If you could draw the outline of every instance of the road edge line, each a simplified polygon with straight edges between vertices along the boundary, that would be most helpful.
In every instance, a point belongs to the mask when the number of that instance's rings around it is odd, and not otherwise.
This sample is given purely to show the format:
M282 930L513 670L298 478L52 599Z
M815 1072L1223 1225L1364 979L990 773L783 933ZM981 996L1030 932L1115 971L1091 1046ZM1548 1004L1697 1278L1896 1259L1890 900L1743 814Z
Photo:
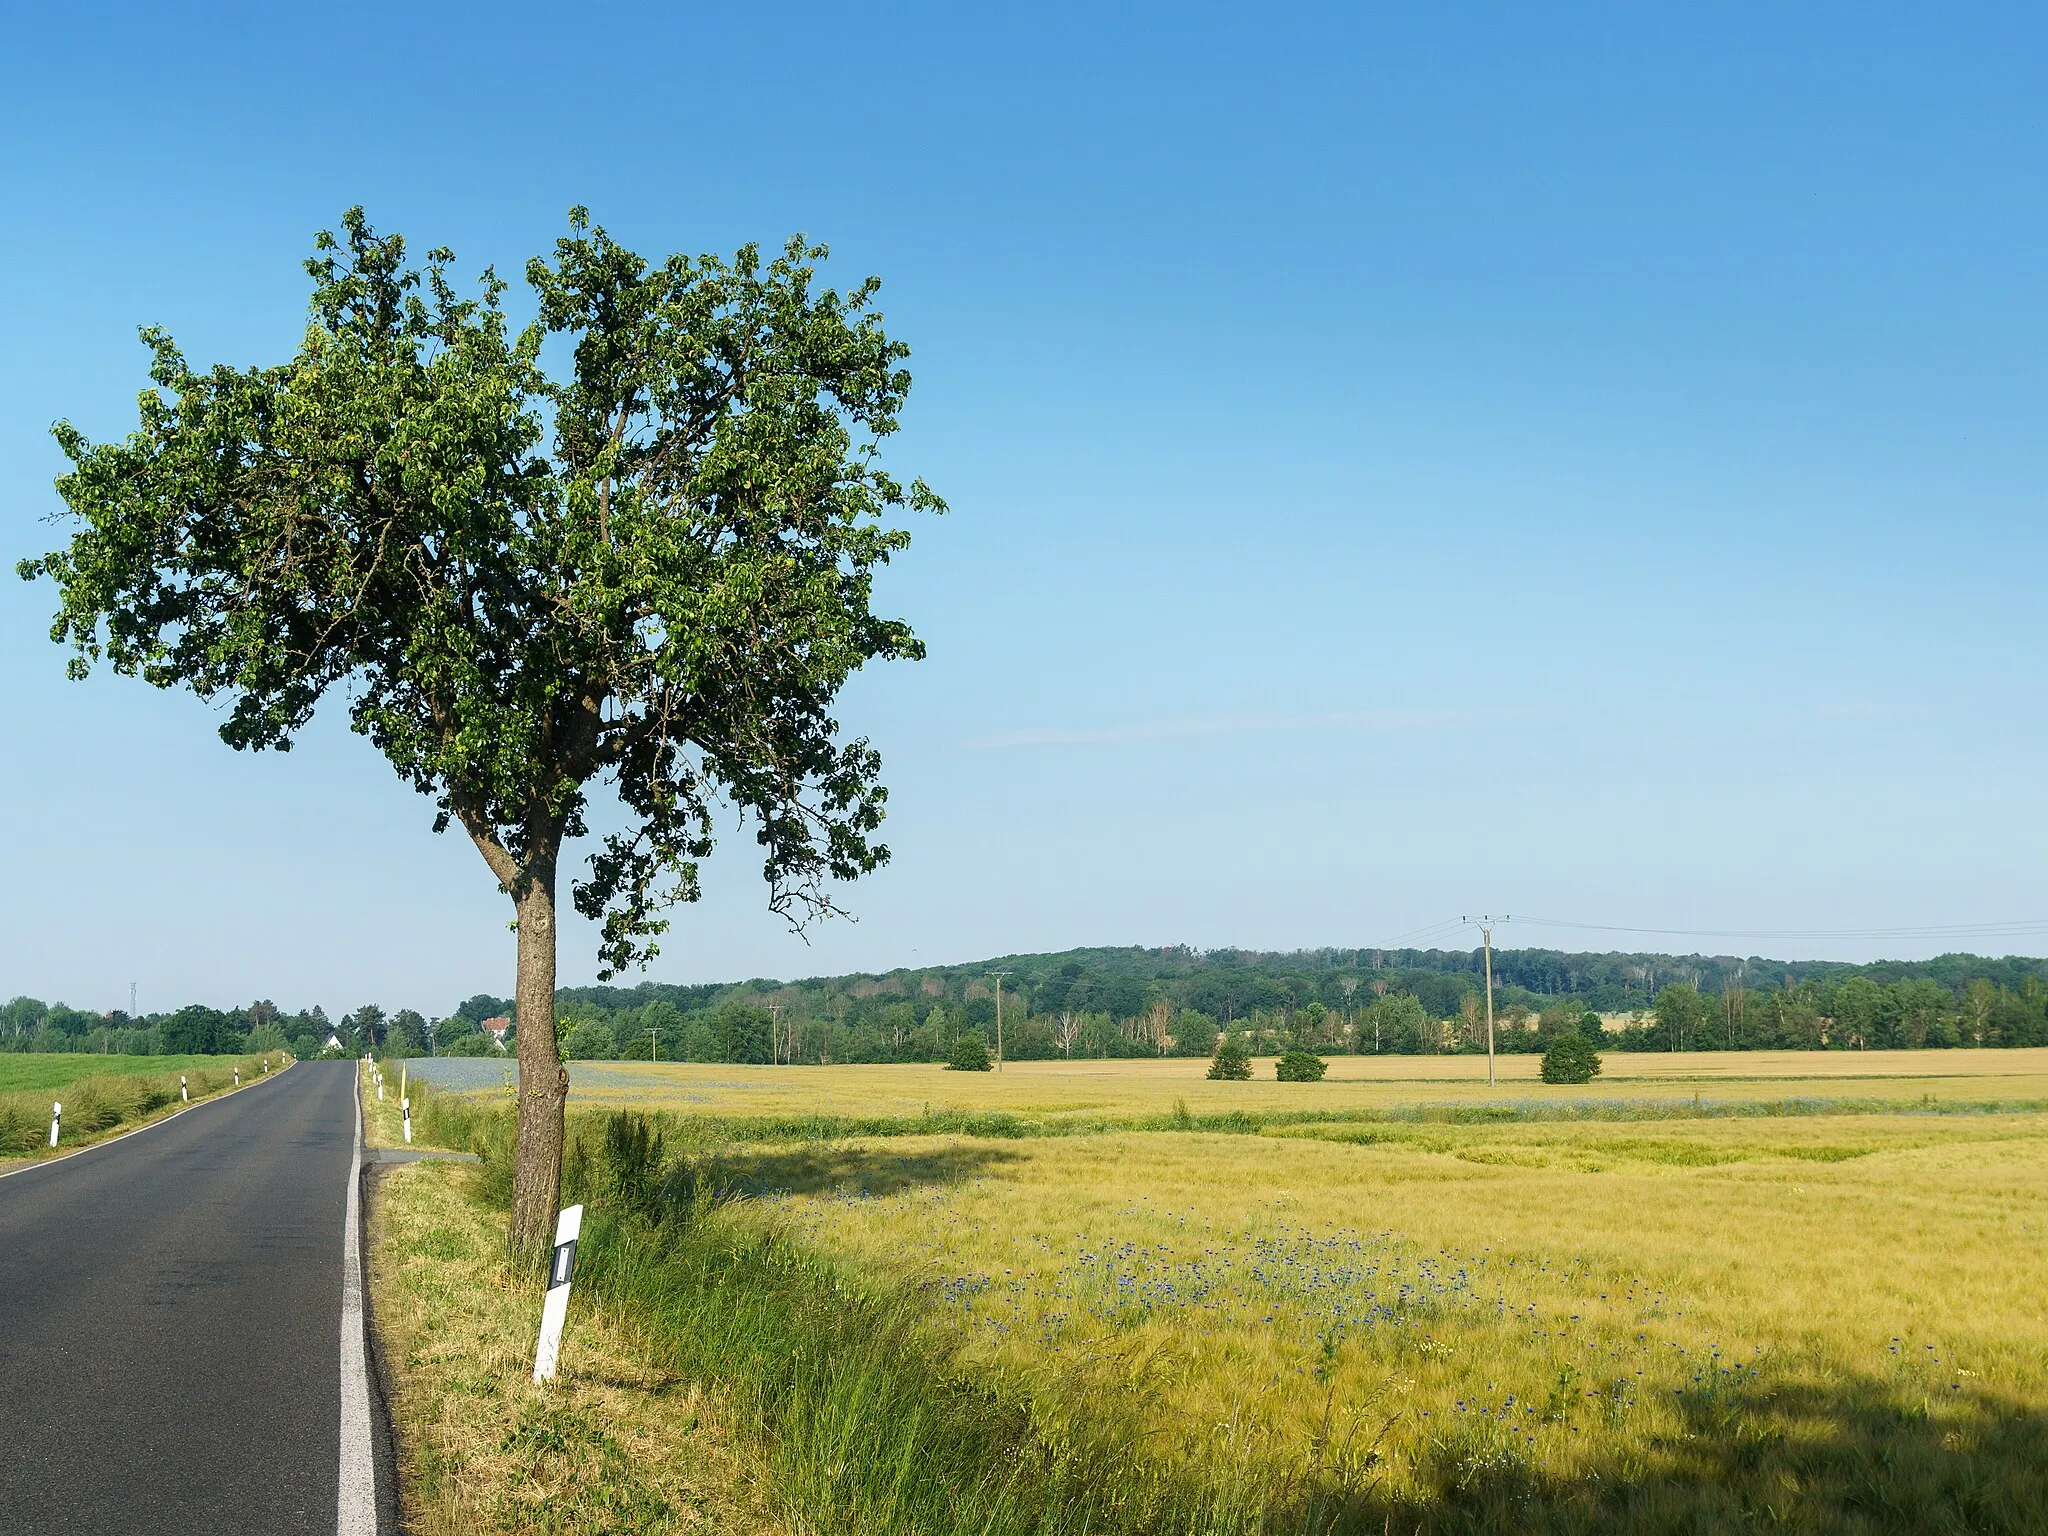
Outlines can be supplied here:
M0 1179L63 1165L77 1158L171 1122L184 1115L224 1101L240 1093L279 1079L296 1064L295 1060L271 1074L266 1074L250 1083L231 1088L196 1102L183 1104L178 1109L113 1136L62 1152L58 1157L34 1159L16 1168L0 1171Z
M354 1129L346 1201L340 1341L340 1382L339 1469L336 1530L339 1536L378 1536L370 1389L366 1348L363 1275L360 1242L360 1192L362 1165L362 1111L360 1071L351 1071Z

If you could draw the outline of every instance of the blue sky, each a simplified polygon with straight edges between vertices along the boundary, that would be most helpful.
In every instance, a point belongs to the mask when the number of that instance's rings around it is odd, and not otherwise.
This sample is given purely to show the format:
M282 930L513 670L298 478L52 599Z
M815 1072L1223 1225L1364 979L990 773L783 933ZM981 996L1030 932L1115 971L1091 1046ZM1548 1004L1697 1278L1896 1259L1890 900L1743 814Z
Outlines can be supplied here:
M573 202L648 255L808 234L831 242L840 283L876 272L918 380L895 458L950 499L884 586L932 655L860 679L841 716L886 752L895 864L845 895L859 919L793 938L764 910L751 836L730 840L649 975L678 980L874 969L1084 943L1371 944L1475 908L1652 927L1844 930L2044 917L2044 533L2048 20L2021 6L1177 6L672 8L618 17L554 8L48 8L14 17L0 67L0 538L8 563L54 543L55 418L102 438L127 430L144 372L136 325L165 324L197 362L279 360L299 335L310 236L361 202L377 224L511 273L558 234ZM467 843L429 834L430 808L332 719L285 758L230 753L206 705L105 676L70 685L45 634L51 590L1 583L0 987L99 1007L249 999L437 1008L510 983L508 911ZM1858 956L1946 948L1929 940L1755 941L1701 947ZM1503 941L1607 948L1610 936L1516 926ZM594 975L590 933L568 927L563 980Z

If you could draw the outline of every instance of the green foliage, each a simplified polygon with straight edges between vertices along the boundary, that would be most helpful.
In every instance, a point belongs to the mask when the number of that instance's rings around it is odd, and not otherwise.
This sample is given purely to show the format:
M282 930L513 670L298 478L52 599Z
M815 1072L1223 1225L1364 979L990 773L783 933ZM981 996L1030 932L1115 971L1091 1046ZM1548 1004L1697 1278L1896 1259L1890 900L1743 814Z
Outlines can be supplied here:
M594 1129L587 1119L579 1121L570 1142L564 1165L563 1192L564 1201L584 1200L613 1214L658 1223L668 1215L669 1198L664 1186L664 1137L657 1121L647 1114L622 1109L603 1116Z
M1211 1080L1249 1081L1251 1075L1251 1058L1249 1050L1240 1036L1233 1032L1220 1037L1206 1077Z
M1276 1077L1279 1081L1300 1082L1309 1082L1321 1080L1327 1071L1327 1063L1312 1052L1301 1050L1291 1050L1282 1055L1276 1062Z
M1578 1032L1560 1034L1543 1054L1539 1071L1544 1082L1556 1084L1581 1084L1590 1082L1601 1070L1601 1058L1593 1044Z
M971 1071L990 1071L993 1065L987 1042L979 1032L970 1030L962 1033L954 1043L948 1055L947 1066L948 1070Z
M1205 1057L1213 1052L1219 1031L1215 1019L1197 1010L1187 1010L1175 1016L1173 1055L1189 1057Z
M612 1029L606 1024L594 1020L574 1024L561 1036L560 1051L564 1058L572 1060L604 1059L615 1055L615 1041Z
M511 1017L514 1005L512 999L494 997L487 994L478 994L464 1001L457 1009L454 1018L463 1021L473 1028L479 1026L487 1019L497 1017Z
M1374 1000L1366 1009L1357 1031L1355 1046L1358 1051L1384 1054L1413 1054L1425 1050L1430 1020L1420 1001L1411 994L1389 993Z
M560 840L583 833L587 783L608 776L628 814L575 890L578 909L600 922L606 972L650 957L665 905L696 899L696 862L712 849L712 807L727 803L755 819L776 911L827 909L823 885L881 864L879 759L864 740L841 745L829 705L850 674L869 659L923 654L909 627L869 611L874 572L908 541L887 519L901 509L944 510L923 482L898 483L875 457L908 395L907 348L883 333L872 279L844 295L814 282L824 248L795 238L771 261L747 245L734 256L643 260L575 211L551 258L526 264L539 318L515 334L490 271L470 297L456 293L445 249L414 265L402 237L376 235L358 208L316 243L310 323L295 357L267 368L193 370L164 331L143 332L153 360L136 433L97 445L66 422L55 433L72 466L57 487L79 528L68 547L20 566L23 577L53 577L62 598L52 637L72 645L74 676L104 658L119 672L226 704L222 738L235 748L286 748L331 688L348 691L350 720L439 811L437 828L459 820L516 900L537 880L551 889ZM541 360L551 339L570 366L553 378Z
M198 1005L191 1005L180 1010L162 1025L164 1048L167 1054L202 1055L213 1054L226 1048L224 1043L233 1032L227 1016L216 1010Z
M1655 997L1656 1026L1672 1049L1700 1048L1704 1038L1705 1027L1711 1015L1711 1006L1690 982L1665 986Z

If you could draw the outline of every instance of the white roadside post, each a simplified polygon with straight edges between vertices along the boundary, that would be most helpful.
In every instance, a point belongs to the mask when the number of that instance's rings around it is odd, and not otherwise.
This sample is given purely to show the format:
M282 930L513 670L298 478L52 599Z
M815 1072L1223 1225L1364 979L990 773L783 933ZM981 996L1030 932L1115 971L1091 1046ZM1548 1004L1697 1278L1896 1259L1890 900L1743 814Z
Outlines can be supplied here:
M50 1147L54 1148L58 1145L59 1135L59 1124L62 1106L60 1101L53 1101L49 1141Z
M413 1140L409 1102L409 1097L402 1099L404 1140L409 1146Z
M238 1065L234 1069L233 1083L235 1087L239 1087L239 1069Z
M181 1102L189 1102L189 1092L187 1082L187 1078L181 1074Z
M551 1379L556 1370L569 1296L575 1251L584 1206L577 1204L559 1212L548 1285L545 1297L533 1380L538 1383Z

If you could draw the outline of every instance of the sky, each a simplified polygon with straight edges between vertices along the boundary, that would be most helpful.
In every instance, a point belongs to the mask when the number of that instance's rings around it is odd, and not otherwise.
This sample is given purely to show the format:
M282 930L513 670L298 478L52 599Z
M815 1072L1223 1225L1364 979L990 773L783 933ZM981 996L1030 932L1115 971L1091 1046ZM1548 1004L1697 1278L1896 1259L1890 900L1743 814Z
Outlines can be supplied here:
M282 362L303 330L311 238L360 203L377 226L511 274L563 232L573 203L649 257L820 238L841 287L874 273L916 380L892 462L948 499L884 579L879 600L926 638L930 657L859 676L838 715L885 754L892 865L840 893L854 917L795 934L767 911L753 837L732 827L646 977L673 982L879 970L1092 943L1296 948L1385 944L1475 911L1522 914L1495 942L1862 958L2048 944L1907 931L2048 919L2044 612L2048 13L2026 5L673 6L614 13L500 5L41 7L11 17L0 86L0 549L7 565L61 543L54 420L104 440L133 428L145 323L166 326L196 364ZM213 706L104 673L74 684L48 637L52 588L0 580L0 990L102 1008L248 1001L447 1010L472 991L510 991L510 909L477 858L331 709L286 756L228 750ZM563 984L596 979L593 933L564 924ZM1756 936L1634 937L1559 922Z

